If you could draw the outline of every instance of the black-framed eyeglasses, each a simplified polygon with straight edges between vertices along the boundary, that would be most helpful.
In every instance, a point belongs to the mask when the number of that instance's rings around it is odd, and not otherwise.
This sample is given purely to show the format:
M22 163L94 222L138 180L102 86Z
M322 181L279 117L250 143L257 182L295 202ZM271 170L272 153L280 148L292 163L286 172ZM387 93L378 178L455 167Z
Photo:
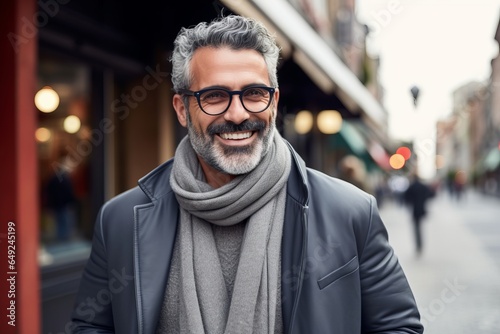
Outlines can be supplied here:
M245 110L252 113L260 113L267 109L271 103L276 89L272 87L262 86L252 86L239 91L232 91L222 88L208 88L197 91L193 91L185 89L180 89L179 93L183 95L192 96L196 97L200 108L202 111L209 115L216 116L222 114L228 110L232 101L232 95L239 95L240 100Z

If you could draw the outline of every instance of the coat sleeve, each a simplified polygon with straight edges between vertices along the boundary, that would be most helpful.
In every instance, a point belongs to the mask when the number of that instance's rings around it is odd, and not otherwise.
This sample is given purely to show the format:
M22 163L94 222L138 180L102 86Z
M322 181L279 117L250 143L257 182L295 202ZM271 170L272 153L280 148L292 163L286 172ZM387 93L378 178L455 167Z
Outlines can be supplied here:
M414 297L405 275L393 250L388 241L388 235L377 208L375 199L371 196L370 222L360 257L360 269L362 300L362 333L423 333L423 327L420 321L420 317Z
M109 288L108 279L106 248L103 237L102 228L103 213L104 209L100 210L95 226L91 253L83 273L72 316L72 333L114 333L111 303L112 294Z

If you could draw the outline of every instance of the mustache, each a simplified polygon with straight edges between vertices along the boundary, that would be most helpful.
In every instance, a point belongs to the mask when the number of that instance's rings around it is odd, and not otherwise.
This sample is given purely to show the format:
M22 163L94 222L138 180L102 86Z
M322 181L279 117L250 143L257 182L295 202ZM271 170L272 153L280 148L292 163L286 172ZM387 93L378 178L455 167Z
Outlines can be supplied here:
M207 127L207 132L210 136L221 133L235 132L248 131L260 131L266 129L266 123L263 121L251 121L247 120L239 124L236 124L232 122L228 122L220 124L212 124Z

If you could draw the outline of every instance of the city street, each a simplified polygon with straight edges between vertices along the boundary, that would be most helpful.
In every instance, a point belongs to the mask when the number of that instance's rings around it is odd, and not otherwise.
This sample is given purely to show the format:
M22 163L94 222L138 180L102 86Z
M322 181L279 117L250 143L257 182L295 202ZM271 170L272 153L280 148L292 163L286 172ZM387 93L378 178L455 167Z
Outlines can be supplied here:
M500 333L500 199L489 197L470 191L460 200L452 199L446 192L441 192L429 202L427 215L423 223L423 234L424 248L423 253L418 257L414 250L413 229L409 210L395 202L385 201L380 211L388 230L390 241L394 248L406 273L421 312L426 334L496 334Z

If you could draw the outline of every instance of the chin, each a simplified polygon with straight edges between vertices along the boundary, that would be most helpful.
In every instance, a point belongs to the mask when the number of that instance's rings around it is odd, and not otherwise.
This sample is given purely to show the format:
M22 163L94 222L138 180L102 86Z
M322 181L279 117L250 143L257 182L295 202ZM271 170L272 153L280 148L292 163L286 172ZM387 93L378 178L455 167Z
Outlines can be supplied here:
M239 175L246 174L255 169L269 151L274 139L274 128L272 128L268 135L264 137L266 139L261 139L253 145L241 147L225 147L216 153L218 163L220 170L231 175ZM222 155L217 154L222 151Z
M259 164L263 156L262 151L262 144L261 143L252 149L252 146L238 147L239 148L232 147L229 149L226 148L222 149L222 154L215 154L219 156L215 159L217 162L217 169L231 175L240 175L249 173Z

